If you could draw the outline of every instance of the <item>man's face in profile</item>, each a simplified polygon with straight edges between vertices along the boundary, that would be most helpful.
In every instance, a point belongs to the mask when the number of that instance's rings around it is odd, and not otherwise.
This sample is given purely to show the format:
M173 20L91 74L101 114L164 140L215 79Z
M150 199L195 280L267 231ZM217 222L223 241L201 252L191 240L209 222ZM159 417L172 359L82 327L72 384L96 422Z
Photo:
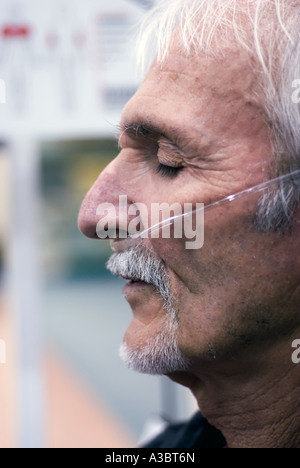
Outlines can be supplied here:
M298 287L300 276L299 259L292 253L296 250L297 230L286 236L275 233L263 233L255 228L254 218L260 194L255 194L227 205L221 206L207 213L205 219L205 240L203 248L196 250L186 250L185 239L145 239L137 243L128 240L111 239L111 245L115 253L108 265L111 271L129 281L124 290L124 295L133 310L133 318L125 334L122 354L128 365L141 372L171 374L184 371L192 374L231 360L247 361L249 354L262 353L294 329L297 322L299 295ZM202 203L206 205L268 180L273 159L270 135L253 72L244 53L237 48L227 48L221 56L212 58L204 54L186 57L175 42L169 56L162 66L154 62L143 84L124 110L121 122L120 139L121 152L99 177L83 202L79 218L80 229L89 237L96 237L97 208L100 203L110 202L118 208L120 195L127 195L128 206L141 202L151 209L152 203ZM117 213L117 229L127 230L122 223L122 213Z

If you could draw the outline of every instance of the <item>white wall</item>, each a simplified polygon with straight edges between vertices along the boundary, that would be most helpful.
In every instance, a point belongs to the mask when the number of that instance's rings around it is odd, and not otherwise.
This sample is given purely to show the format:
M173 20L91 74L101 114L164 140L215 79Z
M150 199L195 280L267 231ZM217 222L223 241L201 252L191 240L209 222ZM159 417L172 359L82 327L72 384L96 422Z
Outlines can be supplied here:
M136 26L144 12L143 3L126 0L53 0L46 2L39 0L0 0L0 80L4 80L6 85L6 104L0 106L0 137L17 133L42 137L57 136L97 136L103 134L112 134L118 122L122 108L137 86L137 82L133 52L134 44L132 40Z

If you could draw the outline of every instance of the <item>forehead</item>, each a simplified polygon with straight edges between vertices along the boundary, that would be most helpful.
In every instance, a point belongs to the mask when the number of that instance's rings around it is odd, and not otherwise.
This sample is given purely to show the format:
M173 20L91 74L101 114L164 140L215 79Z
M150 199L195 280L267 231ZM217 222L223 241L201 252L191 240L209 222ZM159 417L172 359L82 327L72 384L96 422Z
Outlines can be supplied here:
M188 133L192 128L201 129L209 138L209 128L213 123L213 131L225 131L229 119L232 123L243 108L258 107L256 88L257 86L250 59L244 51L227 47L219 56L210 56L203 52L191 54L187 56L181 51L178 45L174 44L170 51L168 58L161 64L155 60L140 88L124 109L122 120L122 124L134 122L148 122L162 127L164 125L174 129L179 128Z

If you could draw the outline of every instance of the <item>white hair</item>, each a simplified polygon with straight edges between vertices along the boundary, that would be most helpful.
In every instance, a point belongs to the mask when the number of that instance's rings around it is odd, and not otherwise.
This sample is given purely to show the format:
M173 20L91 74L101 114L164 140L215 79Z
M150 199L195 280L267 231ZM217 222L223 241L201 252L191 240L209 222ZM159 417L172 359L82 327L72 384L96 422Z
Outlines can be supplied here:
M184 50L187 54L196 49L204 50L211 54L215 53L217 44L214 38L217 38L220 51L227 38L232 42L232 33L239 44L252 53L254 48L265 73L269 74L272 54L265 58L265 45L262 44L265 38L265 33L272 30L272 38L270 37L269 47L273 48L278 46L284 34L286 40L293 44L293 35L290 31L290 26L289 22L292 10L297 2L286 0L166 0L159 3L145 18L142 24L137 44L137 53L138 61L142 66L146 56L145 52L156 43L155 51L160 62L164 61L168 54L174 31L178 33ZM272 28L276 23L276 29ZM275 35L277 40L274 42Z
M142 373L153 375L163 375L178 372L187 371L189 368L189 360L184 356L179 348L177 340L178 322L175 320L174 315L170 315L165 321L160 331L154 336L149 338L148 342L140 348L131 347L124 341L119 348L119 356L129 369Z
M165 320L160 330L153 336L149 338L148 342L138 347L130 347L125 341L121 346L119 352L120 357L128 367L138 372L159 375L182 371L187 369L189 364L187 360L180 351L177 340L178 323L176 310L173 304L172 292L170 287L168 274L163 262L159 258L155 257L151 251L141 244L129 249L112 255L107 263L107 268L115 275L130 279L141 280L153 286L160 295L163 300L166 314Z
M212 55L221 53L225 45L235 42L255 57L258 66L255 72L264 96L262 106L265 110L266 120L271 130L275 157L275 170L277 175L294 171L300 168L300 106L292 100L294 79L300 79L300 1L294 0L168 0L159 3L146 17L143 22L137 42L137 59L140 67L144 67L149 53L156 55L159 62L163 63L168 55L175 30L183 50L188 56L191 52L204 51ZM267 194L261 202L259 208L259 225L262 230L283 230L290 224L294 210L300 199L300 189L299 182L293 180L279 187L275 194Z

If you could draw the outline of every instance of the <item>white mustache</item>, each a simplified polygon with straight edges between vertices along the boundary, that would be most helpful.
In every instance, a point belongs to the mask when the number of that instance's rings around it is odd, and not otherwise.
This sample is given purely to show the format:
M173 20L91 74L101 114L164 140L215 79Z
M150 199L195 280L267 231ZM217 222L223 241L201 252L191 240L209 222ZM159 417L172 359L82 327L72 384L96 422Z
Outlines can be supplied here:
M140 246L136 246L125 251L113 254L108 261L106 265L107 268L113 275L121 277L128 280L139 280L152 285L156 288L168 306L171 304L171 292L170 290L168 274L162 261L155 257L148 251L144 249Z

